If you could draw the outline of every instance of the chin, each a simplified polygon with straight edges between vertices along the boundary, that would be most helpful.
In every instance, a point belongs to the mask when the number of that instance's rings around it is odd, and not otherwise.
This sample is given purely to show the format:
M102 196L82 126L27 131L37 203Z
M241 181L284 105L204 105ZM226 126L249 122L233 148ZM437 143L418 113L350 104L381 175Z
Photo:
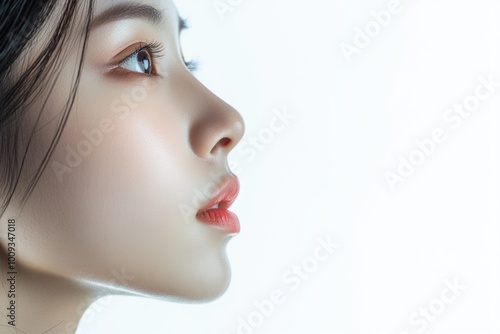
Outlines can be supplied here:
M229 239L225 239L220 247L216 251L208 252L209 256L201 257L190 263L190 268L183 275L182 279L178 281L177 288L179 298L189 302L197 302L202 303L214 301L220 297L228 290L231 280L231 268L226 251L226 245Z
M162 300L189 303L205 303L213 301L222 296L227 290L230 284L231 278L231 271L227 259L224 255L219 261L208 263L202 266L193 266L181 274L174 277L164 277L161 280L161 275L156 276L154 281L139 282L135 287L130 287L135 291L134 295L153 298ZM152 272L150 278L154 277Z
M181 293L178 294L179 299L191 303L205 303L213 301L221 297L227 290L230 284L231 278L231 270L226 260L219 268L213 268L213 270L200 273L196 278L187 280L179 287Z

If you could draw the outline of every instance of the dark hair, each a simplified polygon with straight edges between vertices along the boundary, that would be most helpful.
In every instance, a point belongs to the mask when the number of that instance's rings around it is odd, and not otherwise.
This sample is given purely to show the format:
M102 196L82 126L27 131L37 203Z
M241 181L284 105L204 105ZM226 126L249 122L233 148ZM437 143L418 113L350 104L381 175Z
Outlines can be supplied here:
M1 0L0 7L0 93L0 216L2 216L10 202L18 186L22 170L25 165L26 156L40 117L36 121L33 129L21 129L21 119L27 110L44 87L44 82L48 76L56 76L53 72L60 68L61 55L64 50L64 46L68 41L70 29L77 16L79 5L88 2L87 14L84 18L86 23L83 47L77 72L70 94L58 121L55 134L40 164L31 178L22 196L22 203L26 200L37 183L47 164L61 135L68 118L69 112L74 102L78 85L89 32L90 22L93 12L94 0ZM61 16L55 19L56 24L50 39L47 44L21 74L16 72L15 64L23 60L26 51L30 49L40 30L53 14L58 4L61 4ZM39 116L44 112L42 107Z

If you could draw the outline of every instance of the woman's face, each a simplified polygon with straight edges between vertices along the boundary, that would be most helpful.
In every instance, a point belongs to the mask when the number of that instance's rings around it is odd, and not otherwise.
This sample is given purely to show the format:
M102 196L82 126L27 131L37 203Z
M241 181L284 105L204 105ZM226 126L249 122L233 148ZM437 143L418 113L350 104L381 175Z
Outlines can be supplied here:
M244 126L241 116L196 80L185 66L179 43L180 23L176 9L170 0L136 0L132 3L120 0L97 0L93 22L85 55L78 92L60 139L47 167L18 219L18 234L24 250L19 259L33 268L58 275L124 288L141 294L202 300L212 299L225 291L230 277L225 251L227 240L239 229L233 220L225 226L205 224L195 215L226 184L237 185L227 165L227 154L243 136ZM28 175L39 165L54 136L57 122L68 98L81 51L77 44L68 39L66 57L53 88L48 81L46 92L50 94L38 124L34 142L29 154ZM33 106L26 121L27 127L34 125L45 96L41 95ZM70 36L80 42L84 22L83 16Z

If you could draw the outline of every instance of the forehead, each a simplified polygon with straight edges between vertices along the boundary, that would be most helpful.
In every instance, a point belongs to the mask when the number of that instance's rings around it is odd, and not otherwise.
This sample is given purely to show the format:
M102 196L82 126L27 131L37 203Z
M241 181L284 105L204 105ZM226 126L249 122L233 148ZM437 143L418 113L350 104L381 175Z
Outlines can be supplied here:
M117 6L126 7L133 7L148 6L153 8L161 14L161 18L168 27L179 27L179 14L172 0L94 0L94 5L92 18L95 18ZM67 7L65 0L60 0L56 4L53 12L47 19L47 21L35 35L35 42L32 48L28 49L24 56L28 59L33 59L38 55L41 50L49 44L56 29ZM68 30L69 33L75 41L83 38L87 19L86 17L89 0L81 0L76 10L75 21ZM119 15L115 15L114 19L120 19ZM127 15L122 13L122 18L126 18Z
M94 13L93 18L99 21L98 23L129 18L141 18L157 24L163 23L169 25L174 24L178 25L179 17L177 10L174 4L171 0L95 0Z

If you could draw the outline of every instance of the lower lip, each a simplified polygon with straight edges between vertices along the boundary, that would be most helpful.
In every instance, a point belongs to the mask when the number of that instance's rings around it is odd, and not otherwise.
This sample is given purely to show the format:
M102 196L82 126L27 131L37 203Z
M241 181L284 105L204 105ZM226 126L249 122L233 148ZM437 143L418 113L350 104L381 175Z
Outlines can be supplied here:
M229 234L236 234L240 232L240 226L238 217L233 213L225 209L212 209L201 212L199 212L196 216L200 221L208 225L213 226L220 229Z

